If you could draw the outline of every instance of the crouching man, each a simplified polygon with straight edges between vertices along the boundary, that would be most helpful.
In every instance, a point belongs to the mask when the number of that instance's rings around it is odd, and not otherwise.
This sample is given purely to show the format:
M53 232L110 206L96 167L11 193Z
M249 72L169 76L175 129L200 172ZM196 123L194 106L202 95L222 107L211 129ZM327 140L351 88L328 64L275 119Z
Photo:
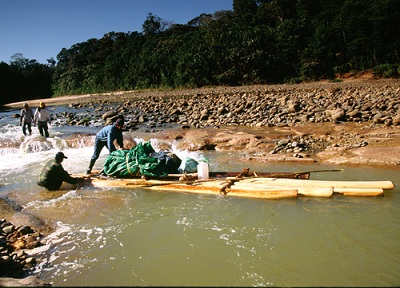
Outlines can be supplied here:
M84 179L80 177L71 177L69 173L65 170L61 164L63 160L68 158L61 152L58 152L54 159L48 161L42 171L39 177L37 184L40 186L44 187L49 190L58 190L61 186L64 181L71 184L76 184L78 187L82 185Z

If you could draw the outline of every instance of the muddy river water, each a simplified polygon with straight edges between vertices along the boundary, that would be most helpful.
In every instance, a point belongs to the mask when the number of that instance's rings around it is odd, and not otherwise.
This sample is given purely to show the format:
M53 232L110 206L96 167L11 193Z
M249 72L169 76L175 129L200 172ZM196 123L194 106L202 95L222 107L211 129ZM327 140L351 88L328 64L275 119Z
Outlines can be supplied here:
M0 134L0 197L21 207L21 213L42 219L56 230L44 239L46 245L30 251L39 261L33 273L54 286L359 286L400 286L400 246L400 178L399 169L287 163L275 164L243 161L243 152L206 152L211 171L237 171L247 167L256 171L300 171L332 169L343 169L343 172L317 172L311 174L311 179L358 180L392 180L397 188L385 193L384 197L350 197L335 195L330 198L314 198L300 197L296 199L266 200L225 197L221 195L203 196L167 191L113 188L96 189L92 187L49 192L36 185L37 178L45 162L61 150L69 157L62 164L69 173L84 173L94 147L83 144L74 148L68 148L62 136L71 132L71 128L51 127L51 136L45 141L37 141L38 135L36 127L32 136L23 137L20 127L2 122ZM108 153L105 148L95 166L100 169ZM86 133L95 133L99 128L80 128ZM0 210L1 219L11 216ZM145 137L157 139L156 134ZM144 135L134 135L140 139Z

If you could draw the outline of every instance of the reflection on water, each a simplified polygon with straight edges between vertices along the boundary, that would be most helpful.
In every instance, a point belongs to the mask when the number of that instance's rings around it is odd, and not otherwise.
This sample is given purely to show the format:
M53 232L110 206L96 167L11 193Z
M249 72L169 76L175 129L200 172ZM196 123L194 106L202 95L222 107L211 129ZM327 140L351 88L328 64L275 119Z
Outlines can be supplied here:
M36 180L45 162L61 149L69 158L63 162L64 168L71 173L84 173L94 148L83 144L75 148L68 148L61 136L65 133L62 128L53 128L54 136L45 141L34 141L36 146L18 135L20 130L9 128L0 137L4 143L18 142L17 148L0 148L0 197L21 205L23 212L37 216L56 228L46 239L48 245L29 251L38 257L39 263L34 272L45 281L56 286L398 286L400 282L398 270L400 260L400 219L399 215L400 193L399 169L384 169L291 164L278 164L245 162L240 152L207 152L211 171L238 171L247 167L256 171L300 171L343 168L343 172L315 172L310 179L359 180L392 180L396 186L395 190L386 192L384 197L371 198L359 197L305 198L278 200L265 200L206 195L201 196L169 191L82 188L68 187L64 190L49 192L36 185ZM104 150L96 164L100 168L108 153Z

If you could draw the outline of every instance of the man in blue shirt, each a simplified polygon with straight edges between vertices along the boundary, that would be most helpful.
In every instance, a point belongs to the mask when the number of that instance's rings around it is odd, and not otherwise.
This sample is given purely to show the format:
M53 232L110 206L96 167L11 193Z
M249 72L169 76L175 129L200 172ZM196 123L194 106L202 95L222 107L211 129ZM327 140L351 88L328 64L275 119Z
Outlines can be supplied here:
M97 159L98 159L103 148L105 146L107 147L110 153L116 150L114 143L115 139L122 150L123 148L123 134L122 134L124 123L124 119L118 118L114 124L107 126L103 128L97 133L95 142L94 147L94 152L91 158L90 162L89 167L86 172L86 174L90 174L93 167Z

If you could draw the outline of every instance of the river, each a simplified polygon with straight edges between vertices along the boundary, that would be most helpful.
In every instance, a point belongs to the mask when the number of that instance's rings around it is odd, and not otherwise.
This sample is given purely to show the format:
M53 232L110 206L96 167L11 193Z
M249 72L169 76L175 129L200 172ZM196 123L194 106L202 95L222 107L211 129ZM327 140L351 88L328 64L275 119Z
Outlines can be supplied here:
M71 149L64 139L66 135L95 134L100 127L76 127L50 126L50 138L44 141L38 134L37 127L33 127L33 136L24 137L18 120L9 116L20 111L9 110L0 112L0 197L22 207L21 213L37 216L56 230L45 238L46 245L30 251L39 262L32 273L54 286L358 286L400 286L400 246L400 188L399 169L296 164L271 164L242 161L243 152L204 152L209 161L211 171L238 171L247 167L256 171L302 171L326 169L343 169L343 172L313 172L310 179L361 180L392 180L396 186L394 190L386 191L384 197L350 197L335 195L331 198L318 198L300 197L296 199L274 200L249 199L207 195L203 196L165 191L113 188L98 189L87 187L50 192L36 185L37 178L45 162L61 150L69 157L62 164L69 173L84 173L94 148L83 141ZM157 134L126 132L139 139L157 141ZM100 168L109 151L104 149L94 168Z

